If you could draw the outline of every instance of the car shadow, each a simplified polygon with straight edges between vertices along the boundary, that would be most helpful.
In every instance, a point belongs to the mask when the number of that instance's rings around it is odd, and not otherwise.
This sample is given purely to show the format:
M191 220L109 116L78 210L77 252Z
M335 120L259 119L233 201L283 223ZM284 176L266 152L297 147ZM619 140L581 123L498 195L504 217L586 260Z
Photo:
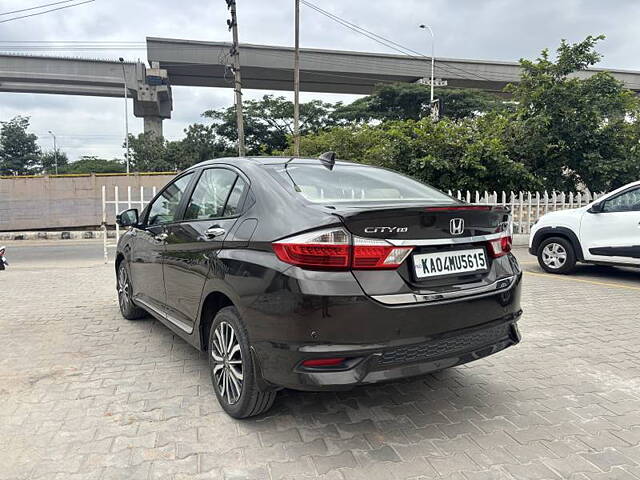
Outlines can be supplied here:
M573 272L563 276L591 280L614 281L628 281L636 284L640 284L640 267L635 267L600 265L578 264ZM537 265L526 266L524 270L536 273L547 273L542 268Z

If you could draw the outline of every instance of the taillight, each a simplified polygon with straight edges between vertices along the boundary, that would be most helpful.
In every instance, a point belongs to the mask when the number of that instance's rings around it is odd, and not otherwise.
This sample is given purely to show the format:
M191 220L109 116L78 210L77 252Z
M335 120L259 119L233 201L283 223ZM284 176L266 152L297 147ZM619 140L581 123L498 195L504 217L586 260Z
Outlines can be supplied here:
M315 269L343 270L354 269L394 269L401 265L410 253L414 247L396 247L384 240L353 237L341 228L312 232L292 237L273 243L273 248L278 258L284 262L304 268Z
M328 230L312 232L291 237L285 240L273 243L273 249L279 259L287 263L305 268L328 269L348 269L350 265L351 247L349 234L343 229Z
M489 252L493 258L497 258L507 254L511 251L512 241L512 236L504 236L500 238L488 242L489 246Z
M354 237L353 254L353 258L352 265L354 269L394 269L401 265L413 249L413 247L396 247L383 240L370 239L359 237Z

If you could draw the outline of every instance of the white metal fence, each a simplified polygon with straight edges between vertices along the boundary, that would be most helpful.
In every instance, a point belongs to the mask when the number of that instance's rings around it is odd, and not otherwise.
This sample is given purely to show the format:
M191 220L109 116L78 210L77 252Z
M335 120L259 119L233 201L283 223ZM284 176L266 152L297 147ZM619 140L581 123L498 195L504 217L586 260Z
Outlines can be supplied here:
M600 197L604 193L578 192L522 192L453 191L449 190L448 194L468 203L504 206L509 207L512 213L513 229L514 233L527 234L537 219L548 212L580 207L588 204ZM115 225L115 216L123 210L136 207L142 210L155 195L157 190L156 186L134 188L130 186L125 189L120 189L116 185L112 190L102 185L102 216L105 262L107 258L107 248L114 245L108 244L107 225ZM116 242L119 238L120 230L116 223Z
M515 192L459 191L453 192L449 189L448 194L468 203L504 206L509 207L512 213L513 229L514 233L526 234L530 232L533 224L543 215L549 212L582 207L601 197L605 193L592 193L588 191L580 192L529 192Z
M141 211L146 205L156 194L157 190L157 186L147 187L141 186L137 188L129 186L125 189L120 190L118 186L114 186L112 190L103 185L101 193L102 197L102 221L104 257L105 263L108 261L108 247L116 245L108 243L107 226L115 224L116 240L116 244L119 239L120 233L120 229L115 220L117 214L126 209L137 208Z

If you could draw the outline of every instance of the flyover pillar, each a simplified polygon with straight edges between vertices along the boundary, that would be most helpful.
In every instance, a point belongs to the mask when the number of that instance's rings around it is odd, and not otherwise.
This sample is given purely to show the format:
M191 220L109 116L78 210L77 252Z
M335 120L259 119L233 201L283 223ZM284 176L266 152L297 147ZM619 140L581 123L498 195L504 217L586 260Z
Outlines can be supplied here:
M144 120L144 132L153 134L159 137L163 136L163 128L162 124L163 120L171 117L172 107L172 97L171 88L168 82L167 73L165 69L158 68L157 62L153 62L151 68L146 69L143 80L138 82L136 89L132 95L134 106L134 115Z
M163 118L159 116L149 115L144 117L143 116L144 126L144 133L152 133L158 137L163 137L163 123L162 125Z

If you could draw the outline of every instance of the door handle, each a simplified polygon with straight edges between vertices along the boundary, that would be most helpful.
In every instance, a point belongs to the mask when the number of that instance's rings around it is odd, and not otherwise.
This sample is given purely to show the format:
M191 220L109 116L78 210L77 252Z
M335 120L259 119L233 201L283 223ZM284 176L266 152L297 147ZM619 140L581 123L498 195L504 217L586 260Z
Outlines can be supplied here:
M158 241L163 242L168 238L168 234L164 232L158 234L153 238Z
M224 235L226 232L226 230L220 227L216 226L212 226L205 231L205 234L207 238L211 239Z

